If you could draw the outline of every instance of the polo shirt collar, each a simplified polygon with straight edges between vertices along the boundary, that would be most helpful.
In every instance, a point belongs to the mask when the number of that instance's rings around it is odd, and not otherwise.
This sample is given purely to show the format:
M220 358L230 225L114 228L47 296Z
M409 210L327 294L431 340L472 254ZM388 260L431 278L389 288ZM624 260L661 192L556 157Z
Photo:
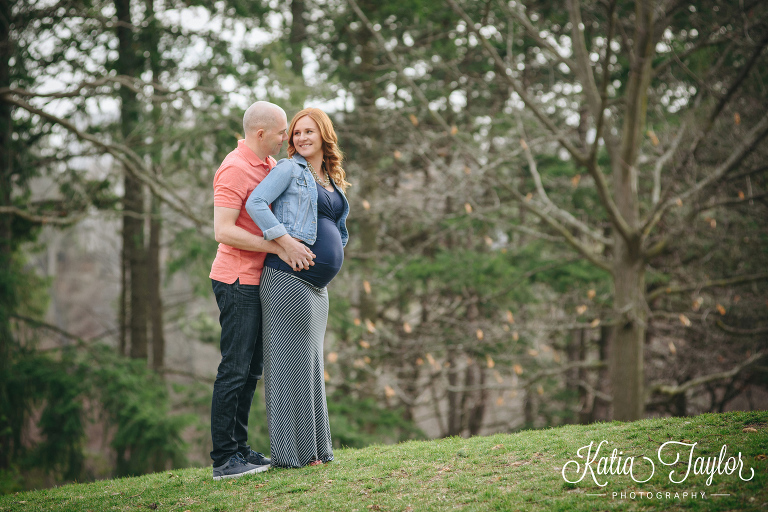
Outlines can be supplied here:
M271 159L268 155L267 162L262 161L245 143L245 139L238 140L238 149L243 155L250 165L255 166L261 166L270 167L270 162Z

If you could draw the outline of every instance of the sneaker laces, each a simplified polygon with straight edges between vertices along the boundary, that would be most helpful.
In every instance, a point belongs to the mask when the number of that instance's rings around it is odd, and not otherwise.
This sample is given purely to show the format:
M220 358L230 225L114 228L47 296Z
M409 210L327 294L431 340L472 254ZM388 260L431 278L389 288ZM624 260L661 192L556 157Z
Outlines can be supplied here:
M229 460L235 459L235 463L239 464L240 465L245 465L249 464L242 455L239 452L232 456L233 457Z
M238 456L239 455L245 459L248 457L256 456L262 460L266 458L266 457L263 453L259 452L255 452L254 450L250 449L248 454L246 455L245 455L240 452L238 452Z

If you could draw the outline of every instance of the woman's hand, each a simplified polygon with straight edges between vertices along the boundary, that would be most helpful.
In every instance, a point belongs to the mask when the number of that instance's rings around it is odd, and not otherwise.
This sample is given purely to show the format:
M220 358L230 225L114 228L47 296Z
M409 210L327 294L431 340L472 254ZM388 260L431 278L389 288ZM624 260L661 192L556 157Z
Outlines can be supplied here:
M299 271L308 269L315 264L314 262L315 254L305 245L296 239L287 234L275 239L283 251L277 253L279 257L291 267L295 271Z

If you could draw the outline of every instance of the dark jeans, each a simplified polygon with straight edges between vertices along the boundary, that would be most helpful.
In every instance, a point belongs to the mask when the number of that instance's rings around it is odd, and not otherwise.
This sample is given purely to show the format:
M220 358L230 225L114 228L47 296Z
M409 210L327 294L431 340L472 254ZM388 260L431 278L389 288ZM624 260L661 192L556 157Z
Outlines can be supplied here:
M261 308L258 285L242 285L238 280L230 285L212 279L212 285L220 312L221 337L220 344L222 358L219 365L213 392L211 412L211 429L213 449L210 455L213 460L214 467L224 465L237 451L246 456L251 448L247 443L247 428L249 413L257 383L261 377L263 366L263 349L261 331Z

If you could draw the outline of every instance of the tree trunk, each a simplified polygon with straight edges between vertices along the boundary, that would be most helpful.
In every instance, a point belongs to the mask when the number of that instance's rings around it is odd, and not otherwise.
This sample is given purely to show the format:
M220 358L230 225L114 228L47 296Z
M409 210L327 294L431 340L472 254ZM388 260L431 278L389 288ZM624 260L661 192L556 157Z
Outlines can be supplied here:
M304 63L302 55L303 45L307 37L306 30L306 23L304 19L305 4L304 0L292 0L291 5L292 23L289 38L290 58L292 71L299 77L303 77L303 71Z
M634 52L627 83L626 106L618 161L612 161L615 201L619 211L629 228L629 232L623 237L618 228L614 228L614 310L619 323L616 329L611 359L614 419L624 421L640 419L644 412L644 391L643 358L647 306L645 300L645 262L638 231L639 205L636 163L646 116L647 94L652 72L653 42L653 2L636 2Z
M484 413L486 409L487 401L490 392L485 388L486 378L486 373L483 367L475 361L467 367L467 387L477 385L481 389L475 392L475 401L468 414L467 426L470 436L479 435L483 423ZM480 379L476 381L474 376L476 372ZM468 375L472 375L471 379Z
M623 421L630 421L642 418L644 411L644 371L643 352L644 346L646 313L644 305L645 271L643 262L626 247L622 247L620 238L615 240L617 245L614 283L615 303L615 313L620 320L615 332L614 341L610 356L613 405L613 419Z
M613 344L614 330L613 326L602 326L600 329L600 338L598 342L599 360L610 366L610 350ZM609 421L611 417L610 409L612 404L595 395L592 407L591 421ZM605 368L599 368L597 371L597 380L595 385L595 389L607 395L610 395L610 382L609 367Z
M165 343L163 325L163 307L161 289L162 277L160 253L162 228L161 213L161 202L159 197L151 195L148 256L148 276L149 312L151 329L152 359L152 368L156 371L161 371L164 366ZM149 21L145 33L144 43L145 49L149 54L149 63L153 81L159 84L161 69L159 41L160 29L154 9L154 0L146 0L146 17ZM152 118L153 122L151 127L153 142L150 153L154 174L160 176L162 167L161 162L163 145L159 133L161 122L161 104L153 103Z
M152 198L149 245L149 270L150 314L152 337L152 368L157 371L161 371L164 366L165 342L163 324L163 305L161 291L162 276L161 274L160 245L162 225L160 219L160 199L153 194Z
M377 96L374 79L376 72L374 61L377 49L373 36L364 24L356 36L361 49L361 62L357 68L361 78L361 93L358 98L359 110L363 141L367 150L359 155L366 159L359 161L359 166L363 171L358 179L360 184L359 197L373 205L377 187L377 176L376 169L378 161L377 141L379 140L378 113L375 102ZM372 211L364 209L359 213L361 252L366 255L361 264L361 274L366 279L376 274L377 262L372 256L377 253L378 218ZM363 320L368 319L374 322L378 315L375 291L370 292L364 287L360 302L360 313ZM366 5L371 2L361 2L361 8L366 12L373 12L377 5Z
M127 356L128 352L127 331L127 319L129 314L128 309L128 291L127 268L127 259L125 253L125 244L123 243L121 248L120 257L120 286L119 297L118 326L119 330L118 347L118 351L122 356Z
M533 389L532 385L527 385L524 389L524 428L528 429L535 428L536 419L538 415L538 397Z
M10 404L6 381L10 364L10 352L13 341L10 323L10 314L15 304L11 262L12 252L12 213L0 214L0 413L4 413L0 417L0 469L9 469L11 452L10 446L11 440L5 410ZM0 206L11 206L12 188L12 166L11 159L12 119L10 106L0 100ZM7 0L0 0L0 88L10 87L10 75L9 62L12 51L10 34L11 2Z
M145 205L145 194L143 185L126 171L124 176L123 221L123 244L126 269L126 279L129 289L127 323L130 341L129 355L134 358L147 359L148 285L147 251L145 245L145 223L144 219ZM114 0L118 22L117 28L119 55L117 66L118 74L130 77L137 76L140 71L138 64L137 45L130 14L131 0ZM133 134L139 122L140 106L136 94L127 87L120 87L121 105L121 129L124 142L129 147L140 140Z
M448 408L447 414L448 418L447 431L448 436L460 436L462 429L463 404L465 392L447 390ZM454 349L449 349L447 360L450 364L447 373L449 387L459 388L459 372L456 363L456 355Z
M588 402L588 398L586 390L580 385L580 381L586 380L584 368L573 368L568 371L566 380L568 387L573 394L578 397L579 411L571 418L566 421L582 424L586 424L590 422L591 418L591 408ZM586 334L585 329L575 329L571 331L571 338L566 349L569 362L583 362L586 358Z

